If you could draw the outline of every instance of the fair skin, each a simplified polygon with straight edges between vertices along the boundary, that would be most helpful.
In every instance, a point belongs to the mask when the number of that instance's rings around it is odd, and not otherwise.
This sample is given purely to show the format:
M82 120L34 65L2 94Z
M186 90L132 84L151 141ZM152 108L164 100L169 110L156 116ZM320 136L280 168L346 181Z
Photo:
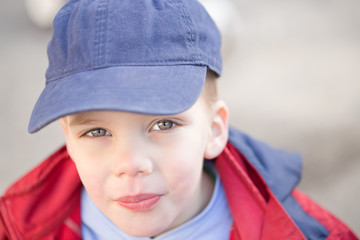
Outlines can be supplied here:
M202 96L198 100L189 110L179 114L167 116L154 116L123 112L99 111L81 113L67 116L61 119L60 123L65 134L68 151L76 166L83 184L91 198L100 210L122 230L132 236L143 237L155 236L168 231L186 222L195 216L205 208L211 197L213 189L213 183L209 176L203 171L203 159L212 159L217 157L225 147L228 138L227 111L226 105L221 101L211 104L210 109Z

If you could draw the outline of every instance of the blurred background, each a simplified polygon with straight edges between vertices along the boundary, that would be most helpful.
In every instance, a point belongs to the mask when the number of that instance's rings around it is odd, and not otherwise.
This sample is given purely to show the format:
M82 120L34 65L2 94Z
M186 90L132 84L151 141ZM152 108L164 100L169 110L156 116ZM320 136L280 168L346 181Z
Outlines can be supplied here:
M360 19L360 0L293 0L289 1L271 0L202 0L223 33L224 72L219 82L220 95L229 104L231 124L255 137L276 147L299 153L303 156L304 164L303 179L298 187L347 223L360 236L360 209L358 205L360 197ZM0 123L4 134L0 139L0 193L4 192L7 186L41 161L64 143L63 137L58 124L53 124L34 135L27 134L27 125L33 106L45 83L44 74L47 66L46 47L51 35L50 23L54 13L63 2L52 0L34 0L18 1L4 0L0 9L0 75L1 79L0 92Z

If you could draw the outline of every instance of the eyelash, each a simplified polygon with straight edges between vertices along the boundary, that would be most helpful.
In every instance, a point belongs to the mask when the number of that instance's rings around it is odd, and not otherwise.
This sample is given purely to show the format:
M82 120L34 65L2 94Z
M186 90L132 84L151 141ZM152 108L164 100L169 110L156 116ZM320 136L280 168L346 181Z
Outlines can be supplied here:
M178 124L171 120L165 119L164 119L156 121L153 125L152 123L150 130L149 128L149 132L156 131L166 131L178 126ZM81 137L87 137L96 138L100 137L111 136L111 135L106 129L102 128L95 128L88 131L81 135ZM96 137L96 134L100 134L98 135Z

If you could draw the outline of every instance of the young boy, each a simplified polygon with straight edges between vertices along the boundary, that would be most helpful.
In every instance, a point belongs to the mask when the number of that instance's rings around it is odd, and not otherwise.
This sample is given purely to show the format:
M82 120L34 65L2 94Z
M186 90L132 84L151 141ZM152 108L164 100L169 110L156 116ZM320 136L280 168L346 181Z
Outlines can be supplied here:
M34 109L28 130L32 133L58 119L66 136L66 145L9 188L0 201L0 239L232 239L358 239L355 235L341 222L294 188L299 181L301 164L298 156L275 150L233 129L228 129L228 111L224 102L216 98L216 78L221 74L220 36L216 27L201 5L192 0L174 1L136 1L75 0L67 3L54 19L54 34L48 48L49 66L46 74L47 84Z

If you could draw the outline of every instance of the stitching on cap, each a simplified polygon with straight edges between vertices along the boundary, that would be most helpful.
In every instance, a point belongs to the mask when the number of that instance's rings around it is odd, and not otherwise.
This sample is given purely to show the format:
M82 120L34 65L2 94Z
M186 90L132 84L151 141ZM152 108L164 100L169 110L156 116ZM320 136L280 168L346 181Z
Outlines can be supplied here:
M95 53L94 60L94 65L100 65L101 59L102 39L103 41L102 36L104 35L103 22L104 22L103 15L106 4L105 1L101 1L101 2L98 6L96 12L96 22L98 23L97 27L98 31L97 30L97 35L95 38L94 49Z
M102 16L101 27L101 33L100 46L99 51L101 51L99 54L99 64L104 64L105 62L106 45L107 35L108 14L108 0L104 0L102 5L101 18Z
M111 18L114 12L114 9L112 8L108 8L107 11L107 25L106 40L106 44L104 50L104 63L106 63L108 58L109 58L110 54L110 49L109 47L112 43L112 38L109 38L109 34L112 32L114 25L111 20L110 22L109 19L113 19Z
M194 41L193 37L191 33L192 32L191 23L190 19L186 16L185 8L183 4L174 4L173 6L179 10L176 12L180 12L181 13L180 16L183 21L182 20L183 25L186 29L187 30L186 45L190 50L191 48L191 52L194 52L195 47L194 45ZM195 60L194 57L191 61ZM164 62L160 60L159 62ZM189 59L188 61L190 61Z

